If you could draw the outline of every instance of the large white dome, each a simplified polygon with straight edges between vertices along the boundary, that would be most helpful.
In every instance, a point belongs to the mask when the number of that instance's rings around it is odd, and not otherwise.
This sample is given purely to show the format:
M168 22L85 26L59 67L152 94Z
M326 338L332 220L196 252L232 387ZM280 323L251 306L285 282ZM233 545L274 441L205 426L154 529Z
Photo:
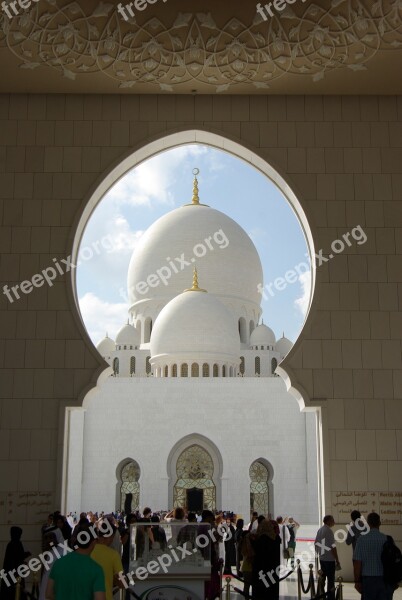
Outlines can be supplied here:
M279 353L282 359L283 358L288 354L288 353L291 349L293 345L293 343L287 338L286 338L283 333L283 337L279 339L277 343L276 344L276 349Z
M162 309L154 324L151 337L151 362L186 361L217 361L239 363L240 347L240 340L236 321L232 313L212 294L199 291L187 291L177 296Z
M114 351L115 349L115 342L110 338L106 335L97 345L96 347L98 351L101 355L103 357L110 355L110 353Z
M257 313L260 309L261 296L257 286L263 283L263 271L258 253L248 234L232 219L223 213L207 206L190 204L176 209L160 218L145 232L132 256L128 272L128 292L131 305L137 305L136 310L142 311L138 307L143 303L152 299L163 305L185 289L191 275L192 266L196 265L203 282L209 293L225 300L225 305L244 303Z

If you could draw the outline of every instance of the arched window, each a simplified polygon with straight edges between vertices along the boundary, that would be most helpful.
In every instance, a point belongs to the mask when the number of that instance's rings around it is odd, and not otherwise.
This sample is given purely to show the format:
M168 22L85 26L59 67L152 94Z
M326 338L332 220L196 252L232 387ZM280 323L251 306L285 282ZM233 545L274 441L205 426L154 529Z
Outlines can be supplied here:
M146 373L147 375L151 374L151 368L150 357L149 355L146 359Z
M219 371L218 366L219 365L215 364L213 366L213 377L218 377L219 375Z
M254 461L249 469L250 483L250 507L252 512L256 512L260 515L267 515L269 511L269 472L266 466L261 461Z
M130 359L130 374L131 376L135 374L136 366L136 359L133 355Z
M209 365L208 363L204 363L202 369L203 377L209 377Z
M255 373L256 375L260 375L260 357L256 357L255 360Z
M278 363L276 358L273 358L271 362L271 372L274 376Z
M172 377L177 377L177 364L174 364L172 367Z
M199 367L198 363L193 363L191 367L191 376L194 377L199 377Z
M241 317L239 320L239 329L240 339L241 343L246 343L247 341L247 328L246 321L244 317Z
M116 356L113 361L113 371L114 376L117 376L119 373L119 360Z
M232 377L233 377L233 366L230 366L229 371L229 376Z
M222 368L222 377L226 377L226 365L223 365Z
M240 359L240 374L243 375L244 375L245 371L245 360L244 356L241 356Z
M168 377L168 366L167 364L164 368L164 377Z
M185 363L181 365L181 377L188 377L188 365L189 364Z
M150 341L151 334L152 328L152 319L149 317L148 316L145 320L144 325L144 343L149 343Z

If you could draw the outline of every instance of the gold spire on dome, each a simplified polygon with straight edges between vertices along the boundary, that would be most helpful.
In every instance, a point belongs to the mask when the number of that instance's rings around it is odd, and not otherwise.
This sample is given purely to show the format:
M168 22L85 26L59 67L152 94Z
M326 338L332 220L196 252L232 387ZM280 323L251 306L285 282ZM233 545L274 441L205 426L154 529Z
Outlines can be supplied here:
M189 291L200 292L206 292L206 290L204 289L199 288L198 281L198 273L196 267L194 267L193 272L193 283L191 288L184 290L185 292Z
M193 191L192 204L194 205L198 205L200 204L199 200L199 196L198 181L197 176L200 172L198 168L194 168L193 171L194 178L193 185Z
M194 168L192 172L194 176L193 185L193 191L192 202L188 204L183 205L186 206L207 206L209 205L202 204L200 201L199 195L199 191L197 175L199 175L200 171L198 168Z

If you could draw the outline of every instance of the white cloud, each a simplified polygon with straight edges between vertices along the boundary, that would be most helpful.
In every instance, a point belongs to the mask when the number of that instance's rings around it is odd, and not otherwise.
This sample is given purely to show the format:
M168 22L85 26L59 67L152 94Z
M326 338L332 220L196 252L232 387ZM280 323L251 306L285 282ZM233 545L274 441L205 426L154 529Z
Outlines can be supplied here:
M106 196L114 201L117 205L126 204L135 206L142 205L165 204L169 206L174 206L174 197L169 188L175 184L175 172L178 166L183 166L183 161L187 158L207 154L207 148L195 144L186 146L181 146L159 154L138 165L128 173L112 187Z
M78 300L83 320L89 335L95 345L104 338L106 333L110 338L115 339L116 334L121 327L127 322L128 316L128 307L126 303L110 303L102 300L92 293L88 292Z
M295 300L295 305L300 311L304 317L307 313L308 307L309 307L311 288L311 270L302 273L299 277L299 282L301 286L301 296Z

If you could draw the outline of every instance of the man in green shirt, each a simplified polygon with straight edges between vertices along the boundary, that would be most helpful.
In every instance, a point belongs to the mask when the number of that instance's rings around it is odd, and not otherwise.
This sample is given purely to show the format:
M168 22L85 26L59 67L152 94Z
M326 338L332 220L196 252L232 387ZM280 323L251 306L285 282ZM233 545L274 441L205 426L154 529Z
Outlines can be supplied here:
M88 527L84 526L77 531L75 552L72 552L55 562L50 573L49 580L46 592L46 600L106 600L104 575L102 569L90 556L97 540L93 532Z

